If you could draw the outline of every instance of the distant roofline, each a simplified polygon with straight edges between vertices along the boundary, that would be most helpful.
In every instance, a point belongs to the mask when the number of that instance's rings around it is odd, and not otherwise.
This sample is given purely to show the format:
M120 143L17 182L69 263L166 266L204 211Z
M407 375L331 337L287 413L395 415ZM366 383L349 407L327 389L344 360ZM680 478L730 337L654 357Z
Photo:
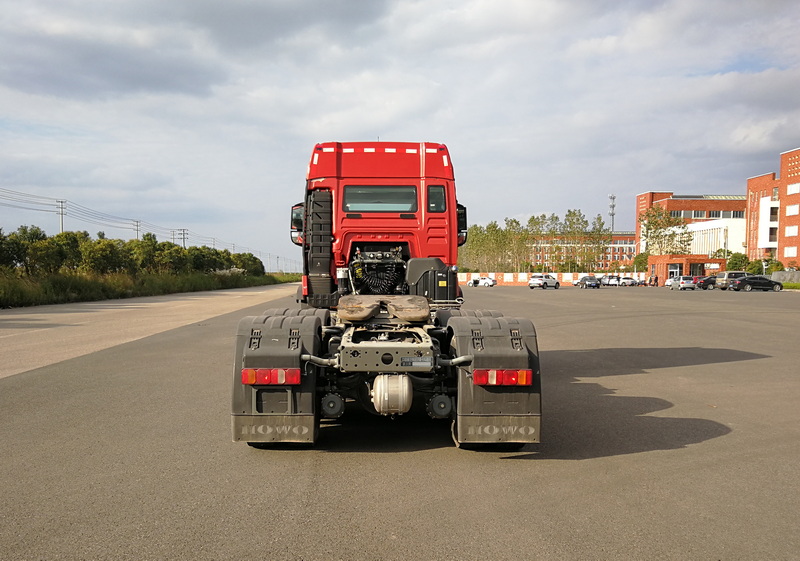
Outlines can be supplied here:
M709 195L708 194L700 195L677 195L670 191L647 191L637 195L637 197L651 193L666 194L672 193L668 198L671 199L680 199L684 200L688 199L701 200L746 200L746 195L734 195L730 194L724 195L713 194ZM662 201L667 199L658 199Z
M772 171L774 172L769 172L750 177L747 178L747 181L753 179L770 175L772 175L776 176L776 181L777 179L777 172Z
M787 154L787 153L796 151L800 150L800 147L780 153L780 155L782 155Z
M715 195L673 195L671 198L673 199L690 200L746 200L746 195Z

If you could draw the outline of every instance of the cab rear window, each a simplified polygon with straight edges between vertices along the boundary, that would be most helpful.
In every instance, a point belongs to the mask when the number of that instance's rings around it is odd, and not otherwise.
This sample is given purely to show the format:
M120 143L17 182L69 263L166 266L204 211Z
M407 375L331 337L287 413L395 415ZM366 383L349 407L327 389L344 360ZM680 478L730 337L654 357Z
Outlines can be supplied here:
M418 207L417 200L417 187L412 185L346 185L344 189L343 206L344 212L416 212Z

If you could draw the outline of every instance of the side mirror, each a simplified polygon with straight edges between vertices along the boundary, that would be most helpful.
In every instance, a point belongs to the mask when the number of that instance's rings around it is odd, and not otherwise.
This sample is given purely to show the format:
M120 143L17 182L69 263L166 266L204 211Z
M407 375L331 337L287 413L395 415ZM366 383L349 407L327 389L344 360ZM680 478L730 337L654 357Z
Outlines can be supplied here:
M290 234L292 243L296 245L303 245L304 239L304 203L298 203L293 205L291 211L291 222L290 220L291 227Z
M465 244L467 240L467 232L468 228L467 221L467 214L466 207L460 204L457 204L456 212L457 216L457 231L458 229L457 245L460 246Z

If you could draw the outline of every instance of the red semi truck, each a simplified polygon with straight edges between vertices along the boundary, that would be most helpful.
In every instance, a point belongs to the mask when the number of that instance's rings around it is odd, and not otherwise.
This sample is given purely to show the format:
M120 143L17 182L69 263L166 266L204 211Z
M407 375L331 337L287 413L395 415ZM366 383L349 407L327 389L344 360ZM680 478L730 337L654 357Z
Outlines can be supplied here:
M450 420L455 445L486 443L526 444L540 441L541 383L535 327L528 318L505 317L498 311L461 309L463 301L457 278L457 253L467 236L466 208L457 202L453 168L447 146L436 143L380 142L329 142L316 145L309 162L304 200L291 209L291 237L303 250L303 276L295 308L272 309L240 321L236 340L232 403L232 439L256 446L286 442L316 443L321 418L336 418L356 404L377 415L403 415L420 399L433 419Z

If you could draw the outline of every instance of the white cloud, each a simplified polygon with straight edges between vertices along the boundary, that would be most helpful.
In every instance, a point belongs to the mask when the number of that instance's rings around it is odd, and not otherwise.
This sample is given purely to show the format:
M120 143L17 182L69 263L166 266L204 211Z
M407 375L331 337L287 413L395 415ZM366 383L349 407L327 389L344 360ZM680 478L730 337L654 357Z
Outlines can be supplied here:
M780 152L799 146L800 43L795 39L800 9L790 1L582 1L530 0L310 1L119 0L32 0L22 3L0 0L0 187L67 199L104 212L185 228L276 254L299 257L286 232L288 207L301 198L306 165L313 143L325 140L397 139L445 141L451 148L462 201L470 207L470 219L480 222L580 208L589 217L607 213L608 192L617 194L617 227L633 228L634 195L649 189L743 194L745 178L775 170ZM40 220L0 207L3 230Z

